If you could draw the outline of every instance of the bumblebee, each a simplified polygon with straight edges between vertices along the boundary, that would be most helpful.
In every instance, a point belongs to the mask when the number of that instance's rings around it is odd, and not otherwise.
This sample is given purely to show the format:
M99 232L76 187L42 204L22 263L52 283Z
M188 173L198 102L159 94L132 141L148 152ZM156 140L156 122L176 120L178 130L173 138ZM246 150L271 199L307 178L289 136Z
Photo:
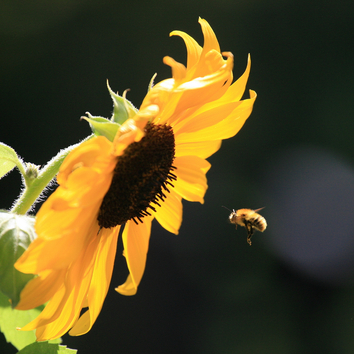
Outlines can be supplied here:
M255 230L262 232L266 229L267 223L264 217L256 213L264 208L254 210L250 209L240 209L235 212L234 208L229 216L230 223L235 224L237 230L237 225L245 227L247 231L247 241L250 246L251 244L251 238Z

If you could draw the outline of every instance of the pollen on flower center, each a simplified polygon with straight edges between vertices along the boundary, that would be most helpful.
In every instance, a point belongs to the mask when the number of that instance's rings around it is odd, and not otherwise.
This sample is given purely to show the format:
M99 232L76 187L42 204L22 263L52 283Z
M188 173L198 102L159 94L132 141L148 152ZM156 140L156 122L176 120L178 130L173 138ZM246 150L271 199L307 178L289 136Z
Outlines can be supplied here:
M166 197L165 193L169 191L167 186L174 187L170 181L176 180L176 176L172 172L175 168L172 164L174 159L175 151L175 143L174 134L171 126L148 123L145 128L145 135L139 142L135 142L129 145L125 150L123 155L119 157L115 169L111 185L102 202L98 216L98 222L100 227L109 228L122 224L131 219L137 223L135 218L142 222L141 218L147 215L152 215L146 210L149 208L156 211L152 204L158 204Z

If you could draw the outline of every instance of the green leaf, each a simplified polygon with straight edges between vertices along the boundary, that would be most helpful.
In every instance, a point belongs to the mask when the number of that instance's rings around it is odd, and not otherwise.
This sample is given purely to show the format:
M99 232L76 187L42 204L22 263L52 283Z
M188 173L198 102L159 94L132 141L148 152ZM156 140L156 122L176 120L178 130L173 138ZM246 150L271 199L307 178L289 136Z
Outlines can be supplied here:
M57 344L53 344L46 342L37 342L30 345L18 352L18 354L73 354L77 353L77 350L67 348L66 346L61 345Z
M114 105L113 115L112 116L111 121L115 122L121 125L129 118L132 118L138 111L131 102L124 97L120 96L112 91L107 81L107 86Z
M25 274L20 272L14 268L14 264L28 247L30 243L34 240L36 236L34 228L34 218L32 217L5 212L0 212L0 290L11 299L14 308L20 300L20 293L24 287L35 275L29 274Z
M21 160L16 153L14 149L13 149L9 146L3 143L0 143L0 179L3 177L15 167L17 166L21 172L23 175L24 173L24 167Z
M0 328L5 337L7 342L9 342L15 346L19 350L36 341L35 331L20 331L15 328L22 327L37 317L40 313L44 306L34 309L25 311L15 310L11 307L10 299L0 292Z
M90 125L93 133L98 136L102 135L112 142L113 142L115 136L120 125L105 118L101 117L94 117L87 113L90 117L82 117L82 119L85 119Z

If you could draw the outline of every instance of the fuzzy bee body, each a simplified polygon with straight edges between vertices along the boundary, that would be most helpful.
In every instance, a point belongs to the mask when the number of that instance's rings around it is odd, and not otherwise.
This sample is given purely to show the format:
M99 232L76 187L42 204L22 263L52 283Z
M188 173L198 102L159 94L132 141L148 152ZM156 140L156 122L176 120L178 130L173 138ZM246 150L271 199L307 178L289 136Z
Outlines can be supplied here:
M264 217L257 213L259 211L264 208L254 210L250 209L240 209L236 211L233 209L229 217L230 222L236 225L237 230L237 225L245 227L247 231L247 241L251 246L251 238L255 230L262 232L266 229L267 223Z

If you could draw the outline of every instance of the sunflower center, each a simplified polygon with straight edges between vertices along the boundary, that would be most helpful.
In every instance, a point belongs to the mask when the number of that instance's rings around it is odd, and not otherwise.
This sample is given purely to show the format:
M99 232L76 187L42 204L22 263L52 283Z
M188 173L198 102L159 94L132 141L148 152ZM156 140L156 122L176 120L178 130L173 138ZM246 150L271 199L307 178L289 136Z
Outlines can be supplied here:
M176 180L176 176L172 172L175 168L172 164L174 159L175 149L175 143L173 131L171 126L148 123L145 128L145 136L138 142L132 143L126 148L123 155L119 157L115 169L111 185L102 202L98 216L98 222L100 227L109 228L122 224L131 219L137 224L136 218L141 222L141 218L147 215L151 215L147 209L156 210L152 204L160 205L166 196L164 193L169 192L168 185L173 188L173 184L170 181Z

